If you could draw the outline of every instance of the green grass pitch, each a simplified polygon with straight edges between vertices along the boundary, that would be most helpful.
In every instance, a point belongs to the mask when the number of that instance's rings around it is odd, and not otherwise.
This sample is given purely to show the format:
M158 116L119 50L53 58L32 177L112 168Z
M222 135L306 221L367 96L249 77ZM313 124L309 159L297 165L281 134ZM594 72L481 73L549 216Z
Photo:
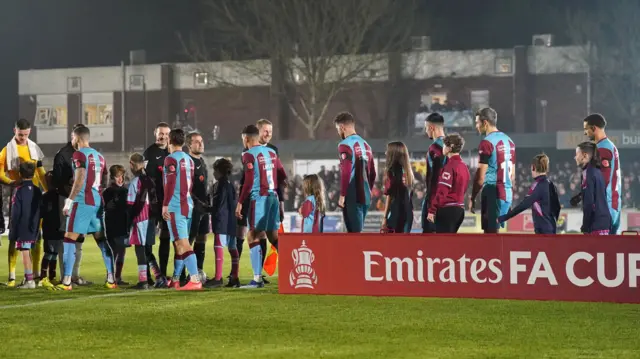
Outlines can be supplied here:
M0 358L284 358L624 358L640 358L640 305L482 300L278 295L275 277L273 283L262 290L223 289L184 293L168 290L141 292L123 289L109 290L100 287L82 288L69 292L50 292L43 289L21 291L0 287ZM104 278L102 259L93 241L88 239L84 248L82 276L101 285ZM129 249L124 271L126 281L136 282L135 254ZM7 271L7 242L5 237L0 252L0 275L5 278ZM247 249L242 259L241 276L244 283L251 277ZM209 240L205 271L211 276L213 272L212 241ZM22 277L22 262L18 260L18 277Z

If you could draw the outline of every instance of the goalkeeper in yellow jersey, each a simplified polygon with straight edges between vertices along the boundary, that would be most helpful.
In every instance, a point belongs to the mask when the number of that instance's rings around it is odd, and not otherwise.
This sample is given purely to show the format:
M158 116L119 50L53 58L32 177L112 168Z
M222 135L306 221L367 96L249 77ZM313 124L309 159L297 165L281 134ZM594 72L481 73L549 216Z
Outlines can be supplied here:
M15 123L14 130L14 136L11 140L0 152L0 181L4 184L12 187L11 193L13 196L14 188L22 182L19 172L19 167L21 163L27 162L34 163L36 170L33 180L33 184L46 192L47 188L45 177L46 172L43 167L42 162L44 156L38 145L29 139L31 128L31 124L26 119L20 119ZM12 287L16 287L15 274L18 253L15 241L10 241L8 253L9 271L9 275L7 286ZM43 251L43 244L40 234L37 241L31 249L31 254L33 262L33 273L40 273L40 262ZM11 208L10 207L9 219L11 216Z

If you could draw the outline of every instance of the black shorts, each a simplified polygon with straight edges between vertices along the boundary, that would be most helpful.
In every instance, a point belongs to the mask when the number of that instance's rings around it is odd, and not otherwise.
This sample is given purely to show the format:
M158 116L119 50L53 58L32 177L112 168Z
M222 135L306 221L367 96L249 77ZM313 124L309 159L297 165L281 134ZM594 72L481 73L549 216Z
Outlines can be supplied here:
M499 200L497 187L494 185L487 185L485 184L482 189L481 196L481 224L483 230L498 230L500 226L497 221L498 217L507 213L509 210L511 203L500 199Z
M43 235L44 243L44 253L54 254L58 253L58 248L62 245L62 241L64 236L64 232L59 231L55 231L55 234Z
M64 215L63 210L65 203L66 197L58 195L58 210L60 222L60 230L64 232L68 231L67 230L67 216Z
M435 223L436 233L457 233L458 230L463 222L465 215L465 211L462 207L451 206L449 207L445 207L438 209L435 218Z
M189 233L189 238L193 238L198 235L205 235L210 233L210 217L208 213L199 213L194 211L192 214L191 227Z
M42 235L45 242L60 241L64 240L64 232L62 231L57 230L55 231L43 232Z
M242 208L241 215L242 213L242 219L237 219L237 226L244 227L248 227L249 225L248 217L249 217L248 213L249 209L251 203L249 199L243 203Z
M129 236L125 235L120 235L122 236L111 236L114 238L108 238L108 243L114 248L124 248L131 247L130 243L129 242Z

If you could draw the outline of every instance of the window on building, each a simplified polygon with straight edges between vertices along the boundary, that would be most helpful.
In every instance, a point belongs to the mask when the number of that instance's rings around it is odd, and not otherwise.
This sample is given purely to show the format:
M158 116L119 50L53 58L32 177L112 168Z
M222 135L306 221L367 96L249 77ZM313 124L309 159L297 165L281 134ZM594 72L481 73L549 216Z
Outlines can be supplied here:
M489 90L472 90L470 93L470 100L471 110L475 111L482 108L489 107L489 94L490 94Z
M144 85L144 76L142 75L131 75L130 78L130 88L133 89L142 89Z
M66 106L41 106L37 108L35 121L34 122L36 126L45 127L67 127L67 110Z
M510 57L499 57L495 59L495 73L498 74L512 74L512 58Z
M205 72L198 72L194 74L194 78L195 86L200 87L204 87L209 85L209 73Z
M81 78L79 77L69 77L67 80L67 91L70 92L79 92L81 89Z
M293 79L295 83L303 83L306 81L306 77L305 74L301 73L301 72L297 70L293 72Z
M55 108L54 106L51 116L51 126L67 127L67 110L66 106L56 106Z
M421 95L421 103L429 107L431 112L440 112L444 111L444 106L447 101L447 92L439 92L437 93L434 92L430 93Z
M91 125L113 125L113 104L84 104L84 115L83 124L90 126Z
M34 122L37 126L49 126L50 124L51 111L51 107L38 107L37 111L36 112L36 118Z

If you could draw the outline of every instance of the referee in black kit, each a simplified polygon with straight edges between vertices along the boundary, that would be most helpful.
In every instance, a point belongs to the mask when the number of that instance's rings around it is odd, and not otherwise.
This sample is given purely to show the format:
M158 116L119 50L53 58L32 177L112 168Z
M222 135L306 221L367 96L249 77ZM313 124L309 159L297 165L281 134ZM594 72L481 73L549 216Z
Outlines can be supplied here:
M170 129L169 123L161 122L156 125L154 132L155 143L148 147L143 154L145 161L145 169L146 173L153 181L155 185L157 198L157 208L150 208L150 221L152 221L154 227L160 226L160 234L159 236L160 242L158 254L158 262L162 276L166 279L171 243L167 223L161 217L163 198L164 200L163 181L163 167L165 158L169 155L168 148L168 144ZM158 285L166 284L164 280ZM150 275L150 285L152 283Z

